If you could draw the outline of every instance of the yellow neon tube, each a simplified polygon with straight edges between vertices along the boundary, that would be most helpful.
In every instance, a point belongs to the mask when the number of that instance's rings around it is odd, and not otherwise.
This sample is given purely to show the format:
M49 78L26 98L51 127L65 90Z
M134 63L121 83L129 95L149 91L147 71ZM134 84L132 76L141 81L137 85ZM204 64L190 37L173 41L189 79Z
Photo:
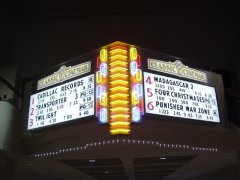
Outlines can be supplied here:
M118 48L117 49L111 50L109 52L111 55L116 54L127 54L127 50L122 49Z
M112 122L110 123L112 131L114 129L122 129L130 127L131 126L126 124L124 125L113 125L111 124L116 122ZM125 122L127 122L126 120ZM120 121L119 120L119 122L120 122Z
M101 62L107 62L107 50L106 49L102 49L100 52L100 58Z
M96 75L97 83L101 83L103 79L101 74L100 71L97 71Z
M117 74L113 74L108 77L113 78L124 78L122 77L128 78L128 75L127 74L115 73Z
M111 130L110 130L112 134L128 134L130 130L129 131L130 125L130 108L129 108L131 101L129 101L130 97L129 90L130 89L129 84L129 70L128 47L126 46L121 46L118 45L110 47L109 55L109 59L110 61L108 65L109 65L109 98L109 116L110 120Z
M110 113L111 117L113 115L117 115L121 114L128 115L130 114L130 111L126 110L128 111L124 111L120 110L122 111L111 111Z
M113 84L115 85L110 85L110 92L118 93L118 92L116 92L117 89L113 89L116 87L123 88L125 88L123 87L128 88L128 85L126 84ZM122 90L118 89L119 91L120 94L120 92L123 93L128 93L127 90L128 89L120 89ZM114 94L112 93L110 93L112 94Z
M128 125L124 125L126 126L111 126L111 130L124 129L129 129L131 127Z
M110 56L111 61L112 60L117 59L126 60L127 58L127 56L125 55L113 55L115 56Z
M110 105L110 109L120 107L126 108L125 107L129 108L129 104L125 105L127 104L117 104L115 105ZM130 112L130 109L129 110Z
M121 100L126 100L127 102L128 98L129 97L110 97L111 102L112 101Z
M127 47L120 45L116 45L114 46L113 46L109 49L111 50L118 49L122 49L127 50Z
M132 93L132 103L133 105L137 105L139 103L139 99L138 94L137 94L133 92Z
M117 134L129 134L130 130L128 129L115 129L117 130L113 129L115 130L110 130L111 134L114 134L112 135Z
M116 118L114 119L110 118L110 124L114 122L130 122L129 119L130 118Z
M122 67L116 67L109 70L111 72L121 71L125 73L127 73L127 70L129 69Z
M117 100L120 99L128 100L128 94L122 95L115 95L115 94L111 96L111 92L110 95L111 101Z
M117 86L109 89L112 91L128 91L129 88L127 87Z
M130 83L128 81L120 80L113 80L109 83L113 85L119 84L120 85L121 84L126 85Z
M111 115L109 116L113 119L118 118L127 118L131 116L129 115L121 114L117 114L115 115Z
M130 122L114 122L110 123L112 126L126 126L130 125Z
M100 104L100 105L105 106L107 106L107 94L105 93L101 95Z
M141 70L138 69L136 73L136 80L139 82L143 81L142 80L142 74Z
M112 108L109 110L114 112L115 111L129 111L129 108L119 107L114 107L116 108Z
M128 64L128 62L121 61L117 60L117 61L110 62L109 65L112 66L119 66L117 65L123 66L127 66Z
M134 61L135 60L137 59L137 49L135 48L130 48L129 56L130 54L130 60Z
M130 95L122 93L118 93L116 94L110 95L111 98L115 98L120 97L118 98L127 97Z
M110 102L111 105L122 104L130 104L128 103L130 102L121 100L118 100Z

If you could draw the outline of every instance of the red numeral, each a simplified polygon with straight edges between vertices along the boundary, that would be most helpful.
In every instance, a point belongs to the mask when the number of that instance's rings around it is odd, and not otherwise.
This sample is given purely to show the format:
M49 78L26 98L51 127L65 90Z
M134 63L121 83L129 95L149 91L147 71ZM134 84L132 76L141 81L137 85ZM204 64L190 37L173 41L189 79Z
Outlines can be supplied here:
M150 84L150 85L154 82L151 81L151 77L149 75L146 80L146 82Z
M152 90L151 92L152 89L151 88L147 88L147 92L148 94L149 92L148 97L152 97L153 95Z
M147 106L149 110L153 110L154 108L153 104L152 103L154 102L149 102L147 105Z

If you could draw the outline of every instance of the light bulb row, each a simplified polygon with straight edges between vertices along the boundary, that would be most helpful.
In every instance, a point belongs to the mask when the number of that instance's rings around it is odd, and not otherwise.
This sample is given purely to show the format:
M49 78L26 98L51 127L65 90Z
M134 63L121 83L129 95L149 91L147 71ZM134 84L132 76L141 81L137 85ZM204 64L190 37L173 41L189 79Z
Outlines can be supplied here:
M44 157L57 156L64 153L76 152L80 151L84 151L90 148L92 148L102 146L117 144L126 144L145 145L149 145L158 147L162 148L166 148L183 149L193 151L212 152L217 152L220 150L217 148L203 147L199 147L190 145L182 144L176 144L162 143L158 141L143 140L129 139L112 139L114 140L110 140L95 142L86 144L82 146L78 146L69 148L64 148L54 151L49 152L39 153L32 155L36 158L40 157Z

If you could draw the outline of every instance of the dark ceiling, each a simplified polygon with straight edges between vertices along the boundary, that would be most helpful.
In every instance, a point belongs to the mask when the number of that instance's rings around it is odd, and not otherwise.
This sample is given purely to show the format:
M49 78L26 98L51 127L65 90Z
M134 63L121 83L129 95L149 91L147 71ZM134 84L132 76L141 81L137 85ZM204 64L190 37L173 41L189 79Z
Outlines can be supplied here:
M0 59L5 62L10 62L20 61L23 68L23 77L31 77L35 73L43 71L48 68L115 41L121 41L183 58L216 69L223 69L228 71L235 66L230 64L231 59L235 58L239 48L239 1L237 0L130 0L90 0L86 1L78 0L2 0L0 6L0 13L3 20L0 36ZM35 65L35 69L30 68Z
M161 179L165 177L190 161L197 156L190 155L188 156L173 156L162 159L158 157L136 158L133 159L133 166L136 180L157 180ZM61 162L71 167L75 168L88 174L95 177L100 180L114 180L112 179L119 180L128 179L127 173L125 172L125 168L122 163L120 159L97 159L93 161L86 159L76 159L72 160L62 160Z
M5 10L10 11L17 17L28 17L47 16L51 16L64 15L74 13L83 14L114 13L114 14L119 12L123 13L134 13L139 12L158 11L202 11L209 10L214 11L218 10L225 11L229 11L229 13L236 13L238 10L238 6L239 4L237 0L179 0L130 0L132 1L124 0L91 0L87 1L77 0L49 0L51 1L43 0L34 0L36 1L28 0L12 0L10 1L6 0L2 0L1 3Z

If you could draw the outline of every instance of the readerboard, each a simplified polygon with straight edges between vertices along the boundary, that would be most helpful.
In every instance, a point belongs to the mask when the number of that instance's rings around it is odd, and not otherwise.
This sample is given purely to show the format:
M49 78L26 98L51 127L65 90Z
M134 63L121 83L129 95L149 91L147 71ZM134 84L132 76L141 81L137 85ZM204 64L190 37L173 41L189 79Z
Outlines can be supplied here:
M144 71L144 83L145 101L145 105L146 113L168 116L197 120L213 122L220 122L216 95L214 87L204 85L191 82L150 73Z
M48 126L76 119L89 116L94 115L94 75L92 74L72 81L40 92L35 94L31 95L30 100L29 112L28 121L28 130L36 129L42 127Z

